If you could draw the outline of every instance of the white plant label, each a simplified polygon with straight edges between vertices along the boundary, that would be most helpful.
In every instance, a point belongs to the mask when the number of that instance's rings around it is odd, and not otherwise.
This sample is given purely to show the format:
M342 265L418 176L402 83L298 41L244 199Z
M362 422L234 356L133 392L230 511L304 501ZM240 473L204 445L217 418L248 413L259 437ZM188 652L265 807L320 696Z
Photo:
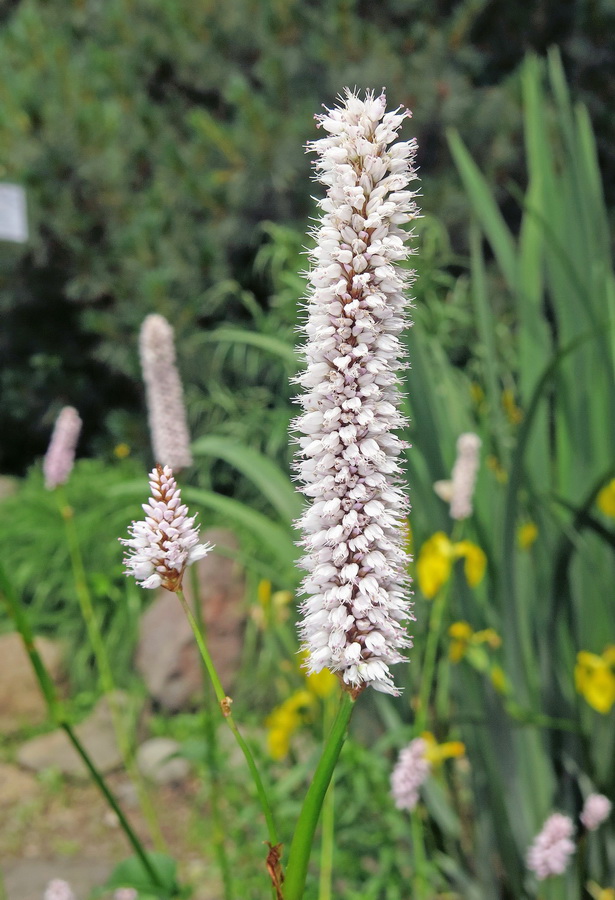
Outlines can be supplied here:
M28 228L25 190L18 184L1 183L0 188L0 240L22 243L28 241Z

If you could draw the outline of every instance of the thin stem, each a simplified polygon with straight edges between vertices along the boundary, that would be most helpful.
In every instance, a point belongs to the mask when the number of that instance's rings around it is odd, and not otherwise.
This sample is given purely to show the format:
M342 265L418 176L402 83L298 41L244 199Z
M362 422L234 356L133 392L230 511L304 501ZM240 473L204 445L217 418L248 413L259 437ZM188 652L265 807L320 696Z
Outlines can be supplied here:
M121 808L93 763L87 752L77 737L71 725L67 721L59 722L60 727L64 730L73 746L85 764L91 776L117 817L120 824L133 848L143 865L153 883L160 887L166 887L152 865L139 839L126 818Z
M48 707L49 715L55 725L63 729L109 804L117 816L120 824L137 855L141 860L153 883L163 888L164 884L147 857L141 843L131 827L114 797L70 725L67 721L63 706L58 698L55 685L34 643L34 637L29 621L3 568L0 563L0 591L19 632Z
M216 696L222 713L244 755L255 785L268 831L270 843L275 846L279 843L277 832L266 792L251 751L247 743L241 734L233 718L230 707L232 701L225 693L209 652L203 639L197 623L182 590L176 591L192 630L203 661L213 685Z
M333 773L323 804L320 864L319 893L319 900L332 900L332 886L335 826L335 777ZM329 731L334 718L333 697L329 696L325 699L324 716L325 732Z
M423 900L427 895L428 881L426 876L427 866L427 859L424 840L423 825L421 821L418 809L416 808L411 811L411 825L412 845L414 860L414 892L416 900Z
M219 752L217 737L217 730L213 720L209 681L204 661L201 656L201 663L203 678L203 722L205 737L205 757L211 780L210 798L213 830L213 840L215 851L223 882L224 900L232 900L233 894L233 886L231 869L226 851L224 824L220 810L221 781L220 777ZM195 609L195 617L199 631L206 638L206 634L201 605L197 566L191 566L191 583Z
M427 640L421 676L419 692L419 706L415 721L415 729L418 734L425 730L431 693L432 691L439 640L447 596L447 589L445 585L440 590L433 601L428 630Z
M316 827L327 789L330 782L346 736L348 726L354 706L354 702L348 693L344 692L338 713L329 735L319 762L304 801L292 841L284 886L284 900L303 900L308 864Z
M130 741L117 700L115 683L100 627L94 609L88 585L72 509L68 503L63 486L57 486L56 491L61 516L64 522L77 598L90 642L96 661L103 691L107 698L113 727L123 764L136 789L140 807L147 822L156 849L163 851L167 848L160 829L157 816L141 775L135 763Z

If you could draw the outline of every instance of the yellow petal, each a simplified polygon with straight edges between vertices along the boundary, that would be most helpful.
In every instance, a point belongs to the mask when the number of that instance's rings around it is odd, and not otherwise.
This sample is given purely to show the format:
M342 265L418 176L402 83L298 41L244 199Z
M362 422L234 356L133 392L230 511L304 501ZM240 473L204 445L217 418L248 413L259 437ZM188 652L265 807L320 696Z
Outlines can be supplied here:
M492 649L496 649L500 647L502 643L502 640L498 633L492 628L487 628L475 633L473 637L473 643L487 643Z
M332 695L336 689L338 684L338 678L328 669L324 668L320 672L311 674L306 676L307 685L309 690L318 697L323 699Z
M598 712L605 715L609 713L615 701L615 677L609 668L606 665L604 669L596 670L591 677L587 678L582 691L583 696L589 705Z
M534 522L527 522L519 527L517 533L517 542L519 547L525 550L530 548L536 540L538 535L538 528Z
M417 580L422 592L427 599L431 599L450 578L453 554L453 546L447 535L442 532L437 532L427 541L422 546L416 566Z
M486 556L483 550L475 544L469 541L463 541L454 545L455 553L456 557L465 557L464 568L465 576L470 587L476 587L481 581L484 575L486 567Z
M260 606L264 609L268 609L270 603L272 590L271 580L261 580L258 585L257 592L257 599Z
M602 654L602 659L610 666L615 666L615 645L608 645L605 649Z
M602 488L597 497L597 504L600 510L606 515L611 517L615 517L615 478Z
M466 621L459 621L454 623L449 627L448 632L451 642L449 648L449 658L451 662L458 663L464 656L473 633L472 627Z

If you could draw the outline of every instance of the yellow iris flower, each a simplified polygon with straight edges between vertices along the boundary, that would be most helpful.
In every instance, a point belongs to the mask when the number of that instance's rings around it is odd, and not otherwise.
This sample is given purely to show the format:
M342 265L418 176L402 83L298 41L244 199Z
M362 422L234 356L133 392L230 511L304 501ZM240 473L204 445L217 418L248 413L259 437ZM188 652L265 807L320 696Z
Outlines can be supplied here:
M605 715L609 713L615 702L615 674L613 670L615 663L615 645L611 645L600 655L581 650L577 655L577 661L574 672L576 691L582 695L590 706L598 712Z
M424 755L425 759L435 767L441 765L446 759L458 757L465 755L465 744L460 741L450 741L439 744L433 734L429 732L424 732L419 736L424 739L427 745Z
M611 517L615 517L615 477L605 486L599 491L596 502L599 508L604 514Z
M527 522L519 527L517 533L517 540L518 546L522 549L529 549L535 542L538 536L538 528L534 522Z
M465 655L467 650L470 646L476 646L486 643L493 649L497 649L501 644L501 638L494 629L490 628L475 632L470 624L464 621L459 621L452 624L449 628L448 633L451 640L449 647L449 659L455 663L459 662Z
M314 697L309 691L302 689L295 692L285 701L273 710L265 722L266 728L268 729L267 742L269 754L275 760L282 760L288 755L290 748L290 740L294 733L302 726L314 703Z
M486 557L482 549L475 544L466 540L454 544L444 532L437 532L422 545L416 566L417 580L422 593L428 599L432 599L450 578L454 561L460 558L464 558L464 572L469 585L473 587L477 586L484 576L486 565Z

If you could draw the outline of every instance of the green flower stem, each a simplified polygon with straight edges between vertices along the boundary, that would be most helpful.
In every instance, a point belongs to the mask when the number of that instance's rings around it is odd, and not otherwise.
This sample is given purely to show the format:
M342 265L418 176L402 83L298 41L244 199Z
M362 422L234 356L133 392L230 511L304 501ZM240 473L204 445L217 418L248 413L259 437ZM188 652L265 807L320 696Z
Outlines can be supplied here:
M415 720L415 730L418 735L426 729L430 697L432 690L440 635L447 597L447 586L443 586L434 598L428 628L428 632L419 689L419 706Z
M231 869L226 851L225 830L220 808L221 785L217 731L214 721L207 670L203 659L201 658L203 681L203 721L205 736L205 755L211 783L210 796L214 848L223 881L224 900L233 900L233 886ZM196 622L201 635L206 636L201 604L197 565L190 568L192 592L194 599Z
M72 509L62 486L57 486L56 491L61 516L64 522L76 593L90 643L93 650L100 676L103 692L107 697L114 731L124 766L136 789L140 807L148 825L156 850L166 851L166 845L161 832L157 816L140 773L135 763L130 742L115 695L116 687L101 631L93 606L88 585Z
M332 900L332 886L335 821L335 781L333 775L325 796L322 811L322 828L320 862L319 895L319 900ZM333 722L334 714L333 697L329 696L325 700L324 719L325 731L328 732Z
M276 829L267 795L250 748L238 729L230 710L231 699L227 696L223 688L209 652L204 641L196 620L184 595L180 589L177 593L192 630L203 661L213 685L216 696L222 713L244 755L255 785L267 827L270 843L275 846L279 843Z
M67 720L63 705L58 698L55 686L34 644L34 636L27 617L3 568L0 563L0 590L7 606L9 614L13 619L20 634L48 708L50 717L56 726L63 729L109 804L117 816L119 823L153 883L163 888L164 884L149 860L139 839L128 822L117 802Z
M425 847L423 826L418 809L416 808L410 813L411 821L412 848L414 861L414 896L415 900L424 900L427 896L429 886L427 876L427 857Z
M354 703L350 695L345 691L339 710L330 732L312 781L306 795L297 824L291 845L284 886L284 900L302 900L304 892L309 859L317 824L325 796L344 742Z
M166 887L160 878L148 857L141 842L127 820L121 808L93 763L87 752L77 737L71 725L66 720L58 723L66 734L74 748L86 766L92 778L104 796L111 808L118 818L119 823L153 883L162 888Z

